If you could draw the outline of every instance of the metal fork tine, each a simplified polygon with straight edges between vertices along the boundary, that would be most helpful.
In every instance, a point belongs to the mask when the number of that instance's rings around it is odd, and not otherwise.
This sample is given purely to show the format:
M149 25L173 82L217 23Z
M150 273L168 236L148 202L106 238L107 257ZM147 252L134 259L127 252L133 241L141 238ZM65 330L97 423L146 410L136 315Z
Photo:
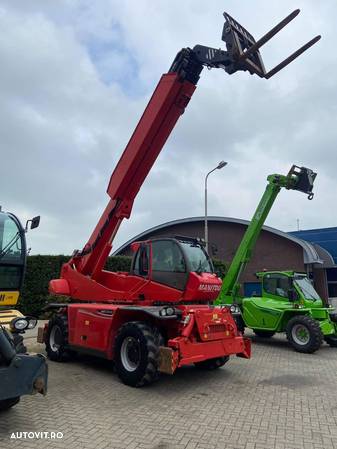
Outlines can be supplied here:
M318 35L300 48L283 61L272 69L267 73L265 74L265 78L268 79L270 78L285 67L286 66L299 56L313 45L320 40L321 36L319 35Z
M244 60L250 55L255 52L267 42L276 34L282 29L299 14L300 10L301 9L296 9L267 33L248 49L238 58L240 62Z

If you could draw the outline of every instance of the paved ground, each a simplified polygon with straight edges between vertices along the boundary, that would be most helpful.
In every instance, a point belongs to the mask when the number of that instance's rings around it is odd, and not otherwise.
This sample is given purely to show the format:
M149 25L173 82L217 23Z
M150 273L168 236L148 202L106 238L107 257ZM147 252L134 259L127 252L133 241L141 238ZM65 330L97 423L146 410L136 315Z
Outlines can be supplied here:
M320 449L337 448L337 351L325 345L314 355L303 355L292 352L283 338L277 337L268 342L256 339L253 348L253 358L249 361L233 357L226 366L214 372L200 372L192 367L180 370L174 377L164 376L160 382L144 389L132 389L121 384L108 363L95 359L82 357L71 363L61 364L49 362L50 374L49 394L45 396L24 397L20 404L7 413L0 414L0 448L55 448L164 449ZM64 438L59 440L33 439L10 439L11 432L63 432Z

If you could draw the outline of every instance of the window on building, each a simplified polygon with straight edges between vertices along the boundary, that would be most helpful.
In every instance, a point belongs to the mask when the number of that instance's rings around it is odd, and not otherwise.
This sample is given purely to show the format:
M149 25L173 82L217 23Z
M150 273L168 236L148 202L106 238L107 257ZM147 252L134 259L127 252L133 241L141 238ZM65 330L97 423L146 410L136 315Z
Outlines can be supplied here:
M337 298L337 283L330 283L332 282L328 283L328 292L329 298Z

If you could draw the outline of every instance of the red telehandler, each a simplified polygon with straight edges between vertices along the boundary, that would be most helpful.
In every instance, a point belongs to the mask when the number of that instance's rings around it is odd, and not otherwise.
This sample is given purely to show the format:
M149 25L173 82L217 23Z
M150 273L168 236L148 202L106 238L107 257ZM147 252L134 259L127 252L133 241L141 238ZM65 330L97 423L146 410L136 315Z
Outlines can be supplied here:
M60 279L50 281L51 294L70 296L70 304L52 304L48 307L58 310L40 334L39 341L44 341L49 359L62 362L74 352L88 353L114 361L118 376L126 385L139 386L151 383L162 372L173 374L178 367L191 364L208 369L214 369L224 365L232 354L246 358L250 358L250 341L242 337L230 312L229 306L212 306L221 289L221 281L214 272L212 263L201 242L187 237L164 238L133 243L134 256L130 273L122 272L108 272L103 269L117 231L124 218L129 218L134 200L138 192L178 119L182 115L194 92L203 67L222 68L229 74L242 70L268 79L317 41L319 35L268 73L265 71L259 51L261 46L300 12L296 10L257 42L245 29L226 13L222 38L226 43L227 51L198 45L192 49L184 48L177 55L168 73L162 76L132 136L113 173L107 190L110 200L88 242L81 251L75 251L69 262L63 265Z

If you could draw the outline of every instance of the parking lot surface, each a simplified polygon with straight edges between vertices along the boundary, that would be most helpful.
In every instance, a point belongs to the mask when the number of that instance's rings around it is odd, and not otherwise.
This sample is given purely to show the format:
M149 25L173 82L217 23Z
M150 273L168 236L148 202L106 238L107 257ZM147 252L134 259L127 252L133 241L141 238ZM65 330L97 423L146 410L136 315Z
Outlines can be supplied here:
M253 337L253 356L250 361L234 357L221 369L211 372L199 371L193 367L182 368L173 376L163 376L159 382L146 388L136 389L125 386L119 381L110 364L102 360L86 357L79 357L74 361L62 364L49 362L49 390L47 396L24 397L18 405L8 412L0 414L0 448L18 448L177 449L324 449L337 448L337 350L325 345L314 355L298 354L288 347L284 337L275 337L268 341ZM62 432L64 438L54 439L26 438L20 438L20 432Z

